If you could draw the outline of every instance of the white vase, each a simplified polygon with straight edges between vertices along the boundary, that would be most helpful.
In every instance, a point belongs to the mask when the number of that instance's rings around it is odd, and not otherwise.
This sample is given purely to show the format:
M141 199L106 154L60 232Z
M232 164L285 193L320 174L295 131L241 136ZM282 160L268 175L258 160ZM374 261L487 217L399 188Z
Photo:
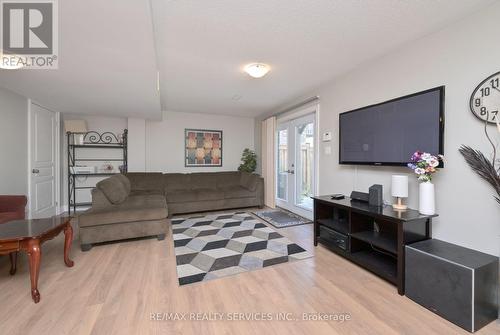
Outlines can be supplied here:
M419 213L427 215L431 215L435 214L435 195L434 184L429 181L420 183L419 188Z

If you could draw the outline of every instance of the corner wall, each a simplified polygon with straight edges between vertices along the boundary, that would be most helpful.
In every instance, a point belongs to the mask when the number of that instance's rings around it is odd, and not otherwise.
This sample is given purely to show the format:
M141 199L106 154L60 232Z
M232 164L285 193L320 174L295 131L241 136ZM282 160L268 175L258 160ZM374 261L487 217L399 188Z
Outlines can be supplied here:
M320 194L342 193L349 194L353 190L366 191L371 184L379 183L384 185L384 200L392 202L390 195L391 174L410 174L410 170L403 168L348 166L338 164L338 118L340 113L441 85L446 85L445 138L445 168L435 175L437 212L440 216L433 221L433 237L492 254L498 255L500 243L500 207L493 198L493 190L470 169L458 151L461 144L467 144L488 154L492 151L483 133L483 123L473 116L468 107L470 95L478 83L488 76L500 70L500 45L497 41L500 24L500 5L496 4L446 28L439 32L408 44L404 47L382 58L366 63L344 76L306 95L319 95L321 108L320 117L320 135L327 131L333 131L333 141L320 143L319 171L320 185ZM410 178L409 207L418 208L418 183L412 174ZM332 155L325 154L325 146L332 146ZM491 126L491 133L495 135L496 129Z

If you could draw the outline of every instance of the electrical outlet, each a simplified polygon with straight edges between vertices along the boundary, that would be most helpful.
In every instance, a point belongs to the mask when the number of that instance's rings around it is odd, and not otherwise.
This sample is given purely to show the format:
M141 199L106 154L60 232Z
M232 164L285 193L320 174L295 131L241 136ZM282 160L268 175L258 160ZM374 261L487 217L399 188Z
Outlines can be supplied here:
M329 132L324 132L322 136L322 141L324 142L328 142L332 140L332 132L328 131Z

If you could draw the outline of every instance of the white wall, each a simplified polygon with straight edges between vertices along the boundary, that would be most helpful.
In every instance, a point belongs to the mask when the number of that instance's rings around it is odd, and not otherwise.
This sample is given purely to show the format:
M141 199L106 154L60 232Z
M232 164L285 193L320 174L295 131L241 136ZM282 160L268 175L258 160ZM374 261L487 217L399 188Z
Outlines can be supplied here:
M145 119L132 118L128 118L128 172L142 172L146 170L146 123Z
M353 189L367 192L369 185L380 183L384 185L385 200L393 201L390 197L390 179L392 174L411 173L409 169L399 168L339 166L338 161L338 117L339 113L441 85L446 85L446 111L445 144L446 167L435 176L438 218L434 220L433 237L496 255L499 253L500 237L500 206L492 199L493 190L469 168L458 151L461 144L467 144L486 153L492 152L483 133L483 124L470 113L468 105L470 95L478 83L491 74L500 70L500 45L498 35L500 24L500 5L496 4L484 11L471 16L439 32L409 44L403 48L380 59L367 63L330 84L313 91L304 96L319 95L321 108L320 117L320 132L333 131L334 142L320 144L320 194L342 193L349 194ZM411 175L409 206L418 209L418 184ZM333 150L333 155L324 155L324 149L328 144Z
M28 173L28 142L27 144L28 130L28 100L24 97L0 88L0 194L27 195L28 189L27 179Z
M146 121L146 171L177 172L192 172L225 171L236 170L241 162L241 154L245 148L254 149L254 118L207 114L172 112L163 112L163 121ZM185 128L223 130L223 167L185 167L184 138L184 132Z

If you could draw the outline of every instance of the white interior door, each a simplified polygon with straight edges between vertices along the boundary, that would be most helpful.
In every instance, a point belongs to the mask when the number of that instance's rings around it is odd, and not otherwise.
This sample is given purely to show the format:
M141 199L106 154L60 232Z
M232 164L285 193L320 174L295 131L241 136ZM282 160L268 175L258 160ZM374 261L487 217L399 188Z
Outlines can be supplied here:
M311 198L315 193L315 173L316 169L315 164L316 159L315 151L315 115L314 113L285 122L279 123L277 127L276 170L276 203L278 206L308 218L312 219L313 213L313 203Z
M29 111L29 177L29 217L36 218L48 217L56 215L57 211L58 179L58 143L59 133L58 129L59 119L59 114L48 110L30 102Z

